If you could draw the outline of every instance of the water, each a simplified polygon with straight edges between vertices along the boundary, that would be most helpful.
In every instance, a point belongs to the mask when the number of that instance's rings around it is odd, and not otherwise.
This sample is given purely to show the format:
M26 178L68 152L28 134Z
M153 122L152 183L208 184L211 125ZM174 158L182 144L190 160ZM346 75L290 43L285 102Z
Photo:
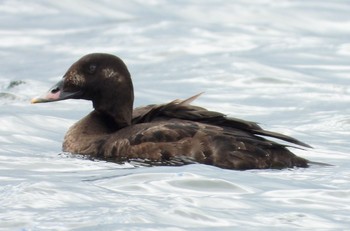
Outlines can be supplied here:
M350 156L349 152L350 124L350 49L349 2L340 0L331 2L287 0L278 1L262 0L251 3L244 1L150 1L23 1L1 1L0 8L0 105L0 230L312 230L348 230L350 226ZM83 55L92 52L106 52L116 54L125 60L133 76L137 106L153 103L162 103L178 98L184 98L205 91L196 104L237 117L260 122L264 128L285 133L312 145L315 149L307 150L292 149L295 153L314 161L329 163L331 167L313 166L307 169L233 171L202 165L175 167L134 168L131 164L119 165L102 161L93 161L61 153L61 142L68 127L91 110L91 103L83 101L69 101L37 105L28 104L31 98L44 92L60 78L71 64Z

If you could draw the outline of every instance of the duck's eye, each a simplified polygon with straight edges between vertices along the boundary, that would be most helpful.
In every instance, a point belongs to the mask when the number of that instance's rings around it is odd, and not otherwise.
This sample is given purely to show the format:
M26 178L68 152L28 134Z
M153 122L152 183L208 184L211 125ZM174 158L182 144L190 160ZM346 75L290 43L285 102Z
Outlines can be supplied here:
M95 73L95 72L97 68L98 67L94 64L90 64L87 71L89 71L87 72L91 74Z

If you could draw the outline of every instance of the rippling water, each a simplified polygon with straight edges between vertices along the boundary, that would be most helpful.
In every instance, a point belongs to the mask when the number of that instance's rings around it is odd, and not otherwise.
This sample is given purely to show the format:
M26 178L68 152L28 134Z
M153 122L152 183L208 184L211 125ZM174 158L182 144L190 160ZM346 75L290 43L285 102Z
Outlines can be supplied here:
M347 230L350 226L350 116L350 31L349 2L339 0L330 2L289 0L260 0L255 2L214 0L202 1L141 1L137 0L123 1L24 1L1 1L0 8L0 108L0 229L5 230L294 230ZM331 167L316 166L306 169L232 171L202 165L193 165L178 167L133 168L130 164L120 165L99 161L93 161L61 153L61 141L68 127L91 110L91 103L83 101L69 101L38 105L29 105L30 98L44 92L62 76L69 65L83 55L92 52L106 52L116 54L125 60L133 76L136 93L136 106L152 103L160 103L206 91L196 104L241 118L257 121L265 128L291 135L313 145L313 150L292 150L299 155L314 161L329 163Z

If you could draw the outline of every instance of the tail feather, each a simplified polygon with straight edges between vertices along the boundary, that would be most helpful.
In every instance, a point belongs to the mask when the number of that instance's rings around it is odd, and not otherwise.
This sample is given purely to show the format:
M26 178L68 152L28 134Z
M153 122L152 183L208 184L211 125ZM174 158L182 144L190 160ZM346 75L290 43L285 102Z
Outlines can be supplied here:
M313 147L309 145L294 138L286 135L275 132L264 130L253 130L253 133L260 135L268 136L271 137L280 139L291 143L299 145L304 147L311 148Z

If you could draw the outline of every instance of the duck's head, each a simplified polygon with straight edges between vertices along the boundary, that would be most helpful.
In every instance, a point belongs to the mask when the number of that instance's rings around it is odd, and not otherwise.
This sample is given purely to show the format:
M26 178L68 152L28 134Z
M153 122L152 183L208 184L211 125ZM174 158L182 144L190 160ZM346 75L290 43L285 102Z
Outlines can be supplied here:
M69 99L80 99L91 100L95 109L100 112L115 117L116 114L120 114L120 111L124 111L124 117L130 117L130 118L124 118L127 124L130 124L133 103L133 87L129 71L123 61L114 55L101 53L92 53L84 56L74 63L67 71L61 80L52 87L50 89L47 93L37 98L33 98L31 102L34 103L40 103L57 101Z

